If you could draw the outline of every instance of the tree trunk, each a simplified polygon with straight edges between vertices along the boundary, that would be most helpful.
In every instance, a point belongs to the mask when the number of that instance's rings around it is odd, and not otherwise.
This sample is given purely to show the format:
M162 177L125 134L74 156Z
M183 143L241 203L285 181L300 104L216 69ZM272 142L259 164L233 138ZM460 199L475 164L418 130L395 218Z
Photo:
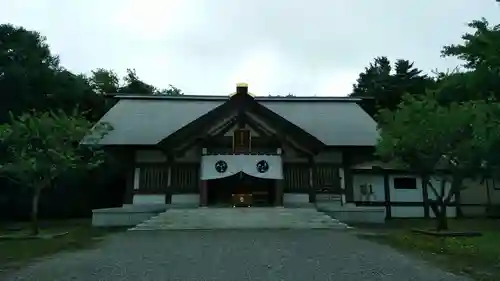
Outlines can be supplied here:
M437 218L437 231L441 231L448 230L447 206L446 205L444 202L441 202L440 207L441 211L440 209L439 215Z
M39 234L38 215L38 211L39 199L41 192L41 188L35 186L32 201L31 220L31 235L35 236Z
M425 217L428 218L429 216L430 201L428 195L429 185L431 185L430 178L427 174L421 174L422 182L423 195L424 213ZM433 188L432 185L431 188Z
M451 186L448 196L445 201L446 205L450 202L451 202L452 197L454 196L455 203L456 207L456 216L459 218L463 217L463 212L461 206L461 199L460 192L462 187L463 181L463 177L459 174L457 174L453 176L453 180Z
M436 226L436 230L439 231L448 230L448 228L447 207L443 199L441 198L437 200L433 200L431 204L431 207L436 217L436 222L437 222Z
M461 194L462 193L459 192L455 193L455 197L456 211L456 217L459 218L464 218L464 214L462 209L461 200Z

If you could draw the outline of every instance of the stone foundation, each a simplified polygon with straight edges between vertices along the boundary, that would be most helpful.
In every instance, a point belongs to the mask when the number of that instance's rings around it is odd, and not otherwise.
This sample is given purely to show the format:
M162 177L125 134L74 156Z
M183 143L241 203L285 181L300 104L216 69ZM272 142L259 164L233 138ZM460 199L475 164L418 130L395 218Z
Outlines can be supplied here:
M99 227L107 227L130 226L134 226L145 221L158 214L162 212L166 211L167 207L165 204L161 205L135 205L129 204L122 207L115 208L97 209L93 210L92 221L92 226Z

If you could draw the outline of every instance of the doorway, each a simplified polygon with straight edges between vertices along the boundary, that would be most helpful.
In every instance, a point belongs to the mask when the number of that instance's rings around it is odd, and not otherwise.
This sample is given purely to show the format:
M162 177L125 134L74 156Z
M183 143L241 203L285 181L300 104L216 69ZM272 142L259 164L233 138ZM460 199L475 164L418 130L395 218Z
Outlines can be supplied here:
M272 179L264 179L250 176L243 173L239 173L232 176L224 178L211 180L207 182L207 202L209 206L228 207L233 207L232 194L251 194L252 200L251 206L273 206L275 201L276 193L276 181Z

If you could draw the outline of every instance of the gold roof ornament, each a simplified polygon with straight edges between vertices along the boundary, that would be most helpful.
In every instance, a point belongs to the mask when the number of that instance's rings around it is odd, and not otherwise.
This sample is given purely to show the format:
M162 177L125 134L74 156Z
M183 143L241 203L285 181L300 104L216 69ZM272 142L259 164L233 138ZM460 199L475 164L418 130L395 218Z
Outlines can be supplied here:
M247 88L248 90L248 84L243 82L239 82L241 83L237 83L236 86L238 88ZM255 97L255 95L247 91L247 94L253 97ZM229 95L230 96L232 96L236 94L238 92L234 92Z

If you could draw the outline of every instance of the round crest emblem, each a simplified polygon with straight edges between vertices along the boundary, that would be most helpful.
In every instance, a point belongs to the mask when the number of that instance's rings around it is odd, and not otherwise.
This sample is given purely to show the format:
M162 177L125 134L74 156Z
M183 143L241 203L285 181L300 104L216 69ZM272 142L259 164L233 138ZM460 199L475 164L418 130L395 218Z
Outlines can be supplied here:
M222 160L220 160L215 163L215 170L220 173L223 173L227 171L228 166L226 162Z
M260 160L257 164L256 167L258 172L260 173L264 173L268 171L269 170L269 166L268 162L264 160Z

